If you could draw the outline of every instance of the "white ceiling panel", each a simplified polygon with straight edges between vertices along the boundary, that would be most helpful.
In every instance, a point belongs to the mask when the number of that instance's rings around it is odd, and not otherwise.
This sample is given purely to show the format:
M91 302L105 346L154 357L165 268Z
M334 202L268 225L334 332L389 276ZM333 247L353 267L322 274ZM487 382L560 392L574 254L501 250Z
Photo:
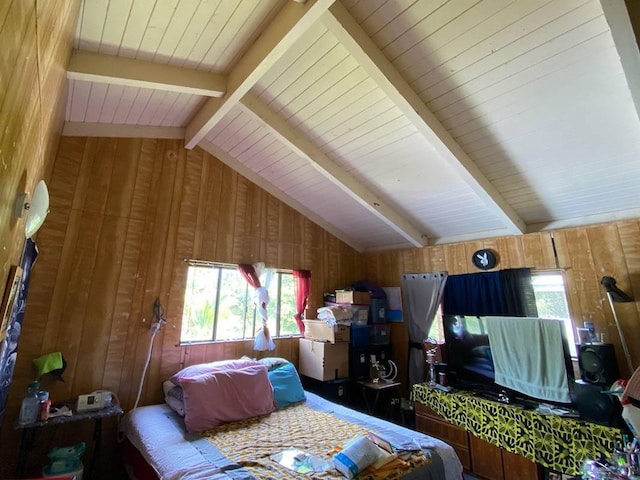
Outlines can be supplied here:
M98 135L127 135L126 125L136 125L141 134L171 138L184 135L188 148L197 144L358 250L407 247L582 225L621 218L640 217L640 124L638 117L637 72L640 57L625 10L612 15L599 0L379 0L249 0L104 0L84 0L77 24L69 83L65 131ZM607 9L621 7L609 1Z

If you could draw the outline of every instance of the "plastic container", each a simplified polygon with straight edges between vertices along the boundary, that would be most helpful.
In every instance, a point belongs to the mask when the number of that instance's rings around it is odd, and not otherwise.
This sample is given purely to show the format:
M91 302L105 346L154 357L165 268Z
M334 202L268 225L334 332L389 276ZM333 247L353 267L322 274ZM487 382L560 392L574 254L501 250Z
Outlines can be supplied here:
M640 439L640 409L634 406L629 402L625 402L623 401L622 405L623 407L621 415L634 437Z
M369 325L364 325L352 323L350 329L350 345L353 347L366 347L369 343Z
M18 423L21 425L26 425L34 422L38 420L40 403L38 398L39 382L34 381L29 384L27 391L27 394L23 400L21 406Z
M42 471L43 478L58 478L63 477L65 478L70 477L76 480L82 480L83 474L83 468L82 464L74 470L71 470L66 472L52 473L49 466L45 466Z
M386 322L385 318L386 302L384 299L379 299L371 299L370 309L369 316L369 323L375 324L380 323L384 323Z
M369 332L369 343L372 345L389 345L391 341L390 330L390 324L371 324Z

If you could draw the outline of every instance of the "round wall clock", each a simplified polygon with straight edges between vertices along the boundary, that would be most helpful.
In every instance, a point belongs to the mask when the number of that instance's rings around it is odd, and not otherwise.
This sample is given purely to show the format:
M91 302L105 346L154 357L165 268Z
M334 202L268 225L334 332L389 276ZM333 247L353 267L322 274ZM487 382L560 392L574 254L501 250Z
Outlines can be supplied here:
M481 249L473 253L472 259L472 263L478 268L482 270L487 270L493 268L497 263L497 256L492 250L488 249Z

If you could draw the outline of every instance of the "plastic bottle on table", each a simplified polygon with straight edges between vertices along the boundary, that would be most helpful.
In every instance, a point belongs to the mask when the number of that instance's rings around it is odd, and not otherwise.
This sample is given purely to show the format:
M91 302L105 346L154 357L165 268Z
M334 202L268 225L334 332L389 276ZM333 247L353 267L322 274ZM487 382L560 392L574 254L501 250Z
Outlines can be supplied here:
M27 391L27 394L22 401L18 423L21 425L26 425L37 421L39 413L39 400L38 396L39 386L39 381L34 381L29 384Z

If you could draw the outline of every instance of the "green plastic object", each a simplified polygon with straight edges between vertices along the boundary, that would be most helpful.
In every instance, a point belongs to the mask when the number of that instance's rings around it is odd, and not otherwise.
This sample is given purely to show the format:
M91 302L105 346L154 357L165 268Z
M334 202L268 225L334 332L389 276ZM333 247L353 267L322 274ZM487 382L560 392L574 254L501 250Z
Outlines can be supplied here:
M43 471L46 475L52 475L65 474L78 471L83 468L82 462L77 458L73 459L56 460L50 463Z
M75 445L67 447L57 447L52 449L47 455L51 463L52 462L58 460L78 460L84 453L86 449L86 442L81 442Z

